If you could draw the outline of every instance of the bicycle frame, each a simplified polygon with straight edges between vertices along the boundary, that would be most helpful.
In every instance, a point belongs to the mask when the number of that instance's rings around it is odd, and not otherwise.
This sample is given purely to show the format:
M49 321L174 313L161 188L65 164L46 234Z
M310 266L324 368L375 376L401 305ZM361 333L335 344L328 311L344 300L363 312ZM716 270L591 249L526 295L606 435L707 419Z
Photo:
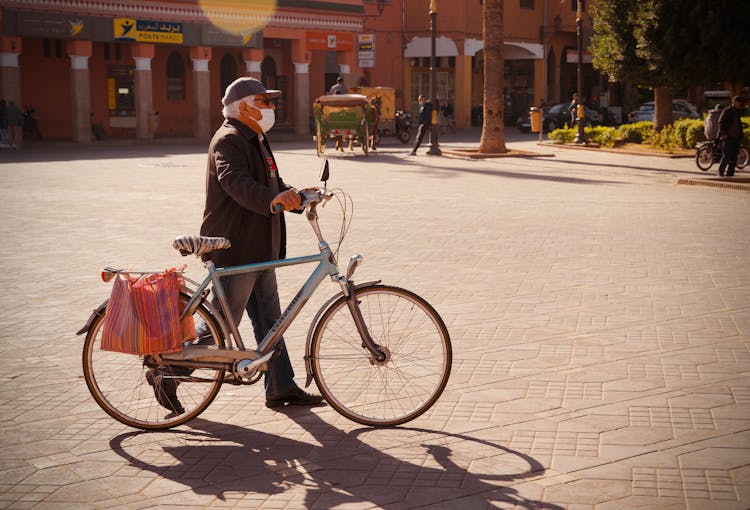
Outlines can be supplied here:
M294 297L258 347L257 352L264 354L272 350L278 343L281 337L323 280L329 275L335 282L339 279L338 268L333 259L333 255L328 245L321 246L321 254L245 265L217 268L211 262L207 263L208 275L198 286L195 290L183 313L183 317L191 315L203 299L206 289L212 285L224 316L216 318L225 323L232 335L230 341L240 350L246 349L240 333L233 321L222 319L230 316L223 287L220 282L221 276L227 276L243 274L278 268L317 262L318 264L306 281Z
M197 307L205 300L211 285L217 298L222 314L214 316L228 340L229 348L211 351L201 347L190 346L177 353L160 356L163 360L176 365L210 367L220 369L228 368L225 364L232 364L233 372L250 377L270 359L282 336L325 278L329 277L340 285L343 294L350 298L348 304L355 324L364 344L379 361L385 359L385 355L372 339L354 297L351 275L362 260L361 254L351 257L346 277L340 275L336 260L327 242L323 239L318 222L316 203L311 203L307 213L307 218L318 239L320 254L244 265L217 268L210 261L206 264L208 275L196 287L182 314L181 319L192 315ZM247 273L316 262L318 264L256 349L247 349L235 322L224 318L231 317L220 277Z

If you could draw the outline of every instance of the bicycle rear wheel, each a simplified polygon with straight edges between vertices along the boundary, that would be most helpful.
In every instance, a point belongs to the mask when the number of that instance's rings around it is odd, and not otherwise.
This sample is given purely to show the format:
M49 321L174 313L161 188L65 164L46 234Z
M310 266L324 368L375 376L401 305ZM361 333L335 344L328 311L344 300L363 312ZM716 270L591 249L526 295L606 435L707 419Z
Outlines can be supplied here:
M441 317L424 299L409 291L395 287L375 285L356 289L356 298L371 337L388 354L385 362L377 362L360 337L344 297L337 299L323 314L315 327L310 349L313 373L317 385L326 400L336 411L355 422L370 426L394 426L413 420L429 409L437 400L447 384L452 364L452 348L448 332Z
M180 425L197 416L209 406L218 393L224 378L224 370L196 369L169 367L161 369L149 368L144 358L134 355L102 350L101 343L104 318L104 312L92 322L87 334L83 351L83 372L86 383L94 399L105 412L118 421L129 426L146 430L168 429ZM200 343L214 349L225 346L221 331L210 312L201 305L196 310L192 318L201 332ZM183 305L187 302L188 296L181 293L180 300Z

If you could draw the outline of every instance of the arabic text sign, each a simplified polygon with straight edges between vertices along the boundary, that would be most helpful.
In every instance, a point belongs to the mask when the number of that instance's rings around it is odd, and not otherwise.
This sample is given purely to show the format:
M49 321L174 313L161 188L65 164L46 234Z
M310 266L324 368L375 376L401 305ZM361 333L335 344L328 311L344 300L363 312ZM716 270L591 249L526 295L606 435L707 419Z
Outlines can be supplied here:
M183 44L183 27L181 23L150 21L145 21L126 18L116 18L114 21L114 38L117 40L129 40L139 42L164 43L168 43Z

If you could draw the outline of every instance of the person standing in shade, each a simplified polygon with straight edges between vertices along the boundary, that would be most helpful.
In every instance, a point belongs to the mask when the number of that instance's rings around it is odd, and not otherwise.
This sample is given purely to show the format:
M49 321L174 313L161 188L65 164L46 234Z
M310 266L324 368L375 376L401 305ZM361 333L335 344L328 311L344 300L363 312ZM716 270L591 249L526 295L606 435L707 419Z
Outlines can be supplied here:
M20 149L23 142L23 113L12 100L8 102L6 115L9 137L9 144L12 149Z
M730 177L734 176L736 162L739 151L743 133L743 128L741 120L741 115L744 109L744 99L740 96L734 96L732 105L726 108L722 113L719 119L719 137L723 143L722 158L719 167L718 172L720 176L724 176L726 169L726 175Z
M418 101L420 105L420 109L418 117L418 128L415 146L410 153L410 155L416 155L419 147L424 137L425 133L429 130L432 114L432 103L423 95L419 95Z

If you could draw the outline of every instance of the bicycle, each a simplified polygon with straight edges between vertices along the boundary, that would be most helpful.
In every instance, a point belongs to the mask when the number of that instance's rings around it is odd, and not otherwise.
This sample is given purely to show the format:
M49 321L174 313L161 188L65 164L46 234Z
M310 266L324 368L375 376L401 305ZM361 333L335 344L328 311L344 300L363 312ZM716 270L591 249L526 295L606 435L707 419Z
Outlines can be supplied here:
M324 279L329 278L342 289L322 305L310 324L305 345L306 388L314 380L325 400L336 411L354 422L373 427L397 426L419 417L437 401L447 384L452 364L452 348L449 333L440 315L426 300L408 290L371 281L355 285L351 277L364 258L358 254L350 257L345 276L339 273L336 254L323 237L318 221L318 208L336 196L343 213L338 248L344 238L352 219L346 218L348 196L341 190L327 191L328 165L326 160L322 174L323 188L303 190L303 210L318 241L319 254L231 267L215 267L211 260L204 264L208 273L200 283L183 276L185 283L180 293L181 319L192 316L198 333L196 337L185 342L181 351L171 354L140 356L102 350L100 344L108 299L95 310L78 334L86 333L82 357L84 378L93 398L106 413L125 425L146 430L168 429L183 424L201 414L215 399L222 384L251 385L260 380L282 336ZM229 317L221 276L304 264L318 263L256 350L246 348L239 331ZM227 239L184 235L176 239L173 246L183 255L193 254L197 256L229 246ZM158 402L154 384L156 378L172 385L180 407ZM117 269L105 268L101 277L106 281L119 273ZM207 298L212 293L217 299L219 310ZM130 274L148 274L152 271L126 271Z
M723 151L722 144L711 140L707 140L698 143L696 147L696 165L703 171L709 170L714 163L720 162L723 155ZM736 169L742 169L747 165L750 158L750 152L747 147L741 146L737 156Z

